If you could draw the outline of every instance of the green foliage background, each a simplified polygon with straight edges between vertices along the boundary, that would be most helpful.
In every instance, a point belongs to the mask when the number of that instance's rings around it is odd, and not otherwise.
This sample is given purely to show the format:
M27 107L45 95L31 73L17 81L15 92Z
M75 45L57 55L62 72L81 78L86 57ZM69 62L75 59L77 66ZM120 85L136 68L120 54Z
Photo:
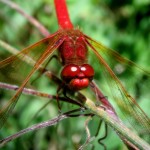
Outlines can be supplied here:
M150 0L132 0L134 1L126 0L122 1L116 0L67 0L70 16L72 21L75 26L79 26L82 31L94 39L113 49L117 50L122 55L130 59L149 71L150 69L150 24ZM5 150L12 149L53 149L51 150L60 149L77 149L80 145L84 143L86 137L84 123L86 118L73 118L64 121L57 126L44 129L25 135L18 139L13 141L4 147ZM39 31L17 12L4 4L0 3L0 39L21 50L21 49L38 41L43 38ZM32 120L31 124L37 123L56 116L57 114L57 106L55 102L51 102L34 120L31 119L34 114L48 101L37 97L23 95L20 100L4 128L0 133L0 137L5 137L27 127L27 123ZM15 2L26 12L37 19L41 23L53 34L58 28L54 5L52 0L27 0L23 1L19 0L12 0ZM110 150L123 150L125 148L121 141L112 129L110 127L109 129L108 135L104 142ZM42 77L35 86L40 90L52 94L56 94L57 86L52 82ZM136 82L130 84L129 90L131 89L135 92L138 87L142 86L142 82L144 82L144 75L140 74L140 80L136 77ZM98 126L98 118L94 118L89 124L92 135L94 135ZM11 92L0 90L1 103L6 103ZM143 109L148 112L150 105L149 100L145 101L139 101ZM4 49L0 47L0 59L2 59L10 54ZM67 104L63 104L62 112L73 109L74 107ZM57 62L53 60L50 67L52 71L58 73L59 69L54 67ZM91 144L94 144L96 150L102 148L97 142L98 137ZM149 84L148 87L143 89L147 98L146 94L149 90ZM99 137L100 137L104 134L103 128L100 132ZM130 76L125 75L126 80L130 80ZM97 65L93 63L95 69ZM89 145L87 149L92 147ZM99 75L95 78L98 79Z

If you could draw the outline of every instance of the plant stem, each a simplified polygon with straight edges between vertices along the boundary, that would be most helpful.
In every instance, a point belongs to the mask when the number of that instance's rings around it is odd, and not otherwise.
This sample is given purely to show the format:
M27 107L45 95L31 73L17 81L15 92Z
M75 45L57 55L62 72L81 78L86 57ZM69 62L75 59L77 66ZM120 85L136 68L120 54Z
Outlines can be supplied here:
M66 102L77 105L81 107L83 105L77 101L63 97L58 96L58 97L54 95L52 95L42 92L32 89L26 88L24 88L22 92L23 93L29 95L41 97L51 99L55 99L56 101L57 97L60 101ZM4 89L16 91L19 87L20 86L4 83L0 82L0 89Z
M27 19L27 20L37 28L44 37L50 36L49 35L50 33L49 32L45 27L34 18L26 13L25 10L24 12L22 8L21 8L15 3L8 0L0 0L0 2L4 3L11 7L13 9L14 9Z
M17 133L10 136L1 140L0 141L0 148L2 147L9 142L27 133L31 131L38 130L42 128L49 127L57 124L61 121L65 119L70 118L70 115L73 113L79 112L81 110L79 109L75 109L70 111L69 111L65 113L61 114L53 119L42 122L31 126L18 132ZM84 113L83 115L78 115L74 117L84 116ZM91 114L86 114L89 115Z
M130 141L132 143L141 150L150 150L150 145L143 140L139 137L133 132L125 126L124 125L123 123L111 115L101 107L97 107L94 102L89 99L86 97L87 98L85 104L86 108L88 108L91 112L95 114L104 120L107 124L113 128L118 135L124 137L124 140Z

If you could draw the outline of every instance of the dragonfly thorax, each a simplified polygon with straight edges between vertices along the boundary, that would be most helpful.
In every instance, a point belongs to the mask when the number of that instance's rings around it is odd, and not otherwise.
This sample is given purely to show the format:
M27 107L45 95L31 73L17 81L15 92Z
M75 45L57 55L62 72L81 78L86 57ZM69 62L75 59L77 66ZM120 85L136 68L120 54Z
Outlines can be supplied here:
M87 48L85 43L83 39L83 36L81 35L79 36L75 35L69 36L71 35L67 36L66 37L64 41L60 47L59 46L59 50L62 62L63 65L70 64L76 64L80 65L86 63L87 61Z

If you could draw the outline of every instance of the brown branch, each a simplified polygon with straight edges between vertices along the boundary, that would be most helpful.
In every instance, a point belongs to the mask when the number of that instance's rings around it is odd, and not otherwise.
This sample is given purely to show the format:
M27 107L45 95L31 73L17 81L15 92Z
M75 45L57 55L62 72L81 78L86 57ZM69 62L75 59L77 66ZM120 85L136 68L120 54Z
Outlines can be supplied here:
M41 129L42 128L49 127L57 124L61 121L65 119L70 118L71 115L69 115L76 112L80 112L81 111L80 107L79 109L72 110L62 114L53 119L46 121L44 121L44 122L33 125L32 126L22 130L18 132L17 133L10 136L1 140L0 141L0 147L2 147L9 142L29 132ZM85 115L80 115L80 114L75 117L83 116ZM91 115L90 113L89 115Z
M6 4L13 9L14 9L27 19L30 23L36 27L44 37L46 37L50 35L49 31L40 23L34 18L26 13L25 10L24 12L22 8L21 8L15 3L8 0L0 0L0 2L4 3L5 4Z
M35 90L27 88L24 88L22 92L23 93L29 95L37 96L45 98L54 99L54 100L59 99L61 101L67 102L70 103L77 105L81 107L82 106L83 108L83 105L77 101L76 101L72 99L58 96L52 95L45 93ZM19 87L15 85L8 84L0 82L0 88L3 89L13 90L16 91Z

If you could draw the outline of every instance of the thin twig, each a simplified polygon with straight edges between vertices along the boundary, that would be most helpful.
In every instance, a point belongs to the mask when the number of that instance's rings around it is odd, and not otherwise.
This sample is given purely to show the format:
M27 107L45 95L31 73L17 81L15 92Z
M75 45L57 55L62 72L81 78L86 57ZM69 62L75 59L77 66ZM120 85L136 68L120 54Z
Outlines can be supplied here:
M24 88L22 92L22 93L30 95L42 97L50 99L52 99L56 100L57 97L60 101L68 102L79 106L82 106L82 104L77 101L63 97L58 96L56 97L55 95L51 95L46 93L31 89L27 88ZM8 84L0 82L0 88L3 89L13 90L16 91L19 87L15 85Z
M22 8L21 8L15 3L8 0L0 0L0 2L4 3L11 7L13 9L14 9L27 19L30 23L36 27L44 37L46 37L50 35L49 31L40 23L34 18L26 13L25 10L24 12Z
M27 133L33 131L38 130L42 128L49 127L57 124L61 121L70 117L69 114L74 113L80 111L80 107L79 109L72 110L62 114L63 115L60 115L53 119L46 121L44 121L44 122L33 125L32 126L22 130L18 132L17 133L10 136L4 139L0 140L0 147L2 147L7 143ZM80 116L79 114L78 117Z
M0 41L0 46L4 48L9 52L12 54L14 54L14 55L18 53L19 51L15 48L11 46L5 42L1 40Z
M89 143L95 139L95 137L91 137L89 127L88 129L88 124L91 119L92 115L90 116L89 116L85 122L85 128L87 136L86 140L84 144L80 146L78 150L84 150L86 146L87 147L89 144Z

